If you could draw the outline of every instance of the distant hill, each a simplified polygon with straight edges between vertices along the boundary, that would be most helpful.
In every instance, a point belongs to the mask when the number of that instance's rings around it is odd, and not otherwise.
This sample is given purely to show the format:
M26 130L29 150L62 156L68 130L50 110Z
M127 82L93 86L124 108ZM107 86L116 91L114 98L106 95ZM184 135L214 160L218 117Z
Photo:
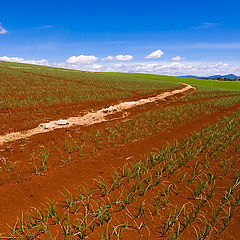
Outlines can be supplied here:
M229 74L227 75L216 75L205 77L200 77L192 75L180 76L181 77L191 78L204 79L214 79L221 78L225 79L223 78L233 79L237 78L240 79L240 76L237 76L233 74Z
M240 78L240 76L237 76L233 74L230 74L226 75L216 75L208 77L206 78L215 79L220 77L221 78L226 78L231 79Z
M191 78L202 79L206 77L200 77L192 75L187 75L185 76L178 76L180 77Z

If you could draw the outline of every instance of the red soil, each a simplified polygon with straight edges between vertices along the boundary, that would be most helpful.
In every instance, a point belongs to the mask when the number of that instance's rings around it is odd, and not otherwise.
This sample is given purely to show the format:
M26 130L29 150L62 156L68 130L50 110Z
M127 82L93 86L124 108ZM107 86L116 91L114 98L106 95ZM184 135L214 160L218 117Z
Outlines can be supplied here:
M22 183L18 183L11 181L0 186L1 193L0 198L0 204L1 208L0 217L0 232L5 232L8 228L5 223L13 226L16 220L16 216L21 216L23 211L31 211L31 207L42 207L41 203L46 201L46 198L55 199L62 199L58 191L63 191L64 187L70 191L74 192L79 185L92 185L92 180L100 176L109 179L113 170L123 166L125 164L140 160L156 149L160 149L164 146L176 140L181 141L194 132L198 131L211 124L215 123L222 118L240 110L240 104L238 104L188 122L178 125L173 128L167 128L161 132L136 141L130 142L121 146L114 147L101 150L98 155L84 157L80 161L79 152L69 153L69 157L73 160L67 163L67 167L54 166L59 153L52 157L52 166L46 173L41 176L34 175L31 179L24 179ZM29 157L34 150L39 150L39 145L43 144L53 152L62 146L60 143L65 136L75 132L91 131L104 128L106 123L102 123L89 127L79 127L68 129L60 129L47 133L34 136L24 141L18 141L6 144L0 147L0 156L18 163L27 173ZM24 130L36 126L36 123L42 122L46 113L48 120L64 117L73 116L77 114L81 111L95 107L111 105L113 102L104 101L97 103L89 103L78 105L74 104L66 106L62 105L44 108L43 113L39 113L39 117L26 126L26 124L34 115L36 118L36 108L28 109L30 113L24 118L24 109L19 115L14 113L15 117L23 116L17 122L15 118L4 121L6 125L2 127L2 132L6 132L7 126L11 126L8 131ZM155 109L172 105L187 104L175 99L171 99L172 101L153 104L149 104L143 108L136 108L128 112L132 116L151 109ZM237 239L239 232L239 212L237 213L223 239ZM138 233L132 231L123 234L123 239L143 239ZM159 239L157 232L149 237L146 228L143 233L145 239ZM192 239L193 232L186 234L185 239ZM229 182L221 181L222 185L229 185ZM155 228L153 220L151 230ZM231 232L231 236L227 237L226 234ZM192 100L191 102L196 102L199 100Z

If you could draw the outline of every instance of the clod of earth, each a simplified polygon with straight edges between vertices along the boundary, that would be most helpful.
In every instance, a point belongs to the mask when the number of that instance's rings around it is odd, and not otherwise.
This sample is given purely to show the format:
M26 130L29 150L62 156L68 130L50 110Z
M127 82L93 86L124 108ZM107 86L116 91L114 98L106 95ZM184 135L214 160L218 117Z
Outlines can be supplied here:
M45 129L49 129L53 128L57 126L64 126L69 125L69 121L65 120L57 120L59 121L54 121L47 123L43 123L38 126L41 127Z

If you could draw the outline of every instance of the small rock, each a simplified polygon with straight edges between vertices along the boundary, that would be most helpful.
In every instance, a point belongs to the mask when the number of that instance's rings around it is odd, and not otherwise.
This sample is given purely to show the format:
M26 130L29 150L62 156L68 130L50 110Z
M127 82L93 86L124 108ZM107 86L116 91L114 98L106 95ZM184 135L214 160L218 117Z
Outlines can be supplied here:
M61 126L65 125L69 125L69 122L66 120L60 120L56 121L56 124Z

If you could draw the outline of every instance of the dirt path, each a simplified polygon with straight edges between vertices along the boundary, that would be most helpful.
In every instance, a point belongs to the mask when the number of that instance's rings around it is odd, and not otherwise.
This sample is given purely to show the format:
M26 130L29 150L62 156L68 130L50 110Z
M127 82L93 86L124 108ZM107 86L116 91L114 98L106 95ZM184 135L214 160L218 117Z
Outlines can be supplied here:
M95 112L90 112L83 116L73 117L68 118L68 119L53 121L46 123L39 124L39 126L33 129L23 132L14 132L1 136L0 137L0 145L7 142L25 138L30 137L37 134L49 132L61 128L68 128L75 125L79 125L81 126L86 125L90 125L106 121L106 117L112 114L126 110L131 108L160 100L164 100L167 98L175 95L184 93L190 90L196 90L196 88L190 85L184 84L185 86L184 88L163 93L158 95L154 97L150 97L145 99L141 99L137 101L124 102L110 107L99 110Z

